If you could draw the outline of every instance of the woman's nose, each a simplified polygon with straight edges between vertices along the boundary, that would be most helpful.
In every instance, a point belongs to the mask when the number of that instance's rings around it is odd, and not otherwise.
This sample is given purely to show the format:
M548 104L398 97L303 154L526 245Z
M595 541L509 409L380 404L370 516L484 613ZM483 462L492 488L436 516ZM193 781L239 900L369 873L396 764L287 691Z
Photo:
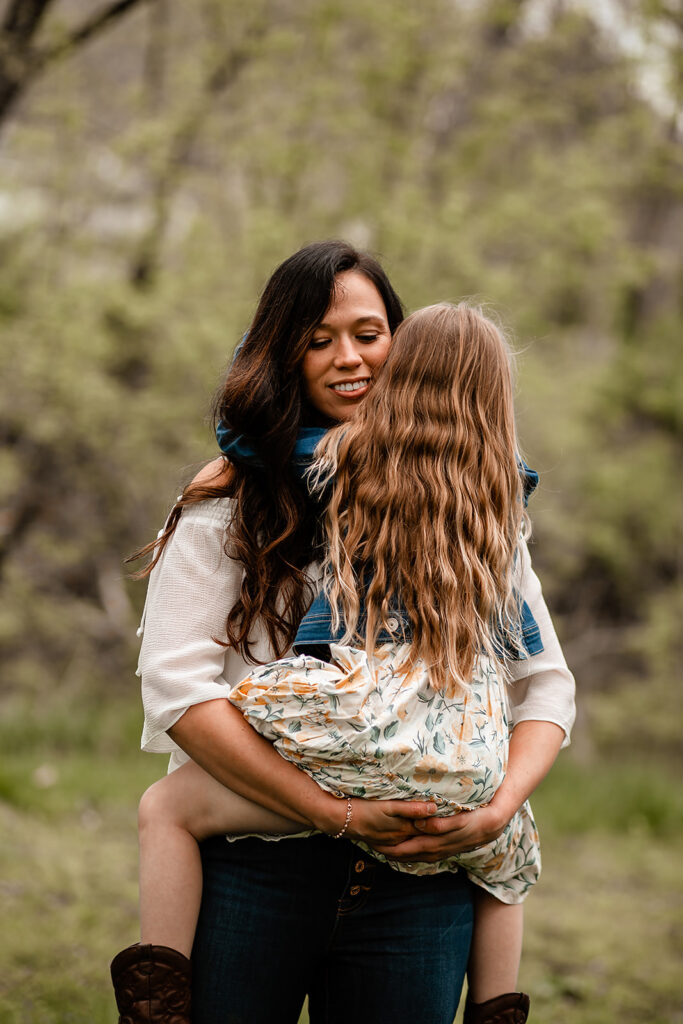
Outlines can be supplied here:
M342 336L339 340L338 346L335 355L335 365L340 368L345 367L356 367L362 364L363 359L353 339L349 337Z

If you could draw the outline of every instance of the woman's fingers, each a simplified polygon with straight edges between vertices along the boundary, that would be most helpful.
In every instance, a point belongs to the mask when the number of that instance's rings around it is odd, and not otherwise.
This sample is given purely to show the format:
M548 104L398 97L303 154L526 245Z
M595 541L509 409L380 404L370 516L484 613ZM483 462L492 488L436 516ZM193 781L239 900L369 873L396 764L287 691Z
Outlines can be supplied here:
M367 820L366 827L358 830L359 836L380 853L398 861L433 863L483 846L499 836L505 826L492 804L470 811L465 811L443 817L433 817L437 807L434 803L417 801L360 801L359 816ZM428 816L424 816L424 807L429 808ZM376 816L381 806L381 815Z
M389 848L388 844L372 844L379 852L398 860L407 861L433 862L483 846L498 836L502 830L496 818L488 812L489 808L482 808L472 812L464 812L444 818L430 819L425 826L420 827L421 836L411 837Z
M429 820L428 816L436 814L437 806L434 802L428 801L406 801L394 800L394 801L384 801L387 813L405 818L416 819Z
M468 825L467 819L469 811L457 814L450 815L443 817L437 817L421 819L415 821L416 828L425 834L434 835L440 835L444 833L459 832Z
M434 801L405 801L397 800L389 801L359 800L354 802L354 814L348 831L357 838L361 838L379 849L382 847L393 848L411 838L420 839L427 829L416 827L416 820L428 824L438 809ZM432 835L438 835L443 831L450 831L461 826L454 824L454 819L463 815L437 820L449 823L441 826Z
M482 846L501 833L502 827L490 806L436 818L437 805L430 801L390 801L358 800L354 803L354 813L348 834L366 841L379 852L398 860L433 862Z
M456 853L464 853L472 847L467 846L463 849L454 850L450 847L445 849L439 846L428 846L413 839L409 839L395 845L385 844L381 846L371 844L376 851L395 860L408 863L432 863L448 859Z
M352 817L349 823L348 834L356 838L360 838L369 843L390 845L404 841L407 837L420 835L411 816L404 817L396 813L396 808L400 809L400 801L388 801L354 800ZM424 811L425 804L419 803L417 805Z
M418 836L406 839L398 844L392 845L386 843L382 844L372 844L374 849L393 859L410 862L417 861L426 862L443 859L447 854L441 852L440 841L438 837L428 837Z
M501 821L490 806L485 806L472 811L466 811L445 817L421 819L415 822L416 828L425 835L440 836L451 836L456 840L468 837L471 846L481 845L500 834L506 823Z

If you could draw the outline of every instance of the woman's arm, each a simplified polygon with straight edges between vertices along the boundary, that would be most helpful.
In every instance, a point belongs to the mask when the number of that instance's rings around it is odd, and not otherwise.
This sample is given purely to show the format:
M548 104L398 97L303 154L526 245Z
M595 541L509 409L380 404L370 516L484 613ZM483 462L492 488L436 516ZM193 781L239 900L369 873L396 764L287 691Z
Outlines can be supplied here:
M305 773L279 755L273 746L256 732L228 700L220 700L193 705L169 731L174 741L198 764L222 784L240 795L306 827L312 827L334 836L345 823L347 803L322 789ZM347 830L348 836L391 845L419 832L411 819L436 812L436 806L428 801L373 801L353 800L353 818Z
M551 722L559 726L564 732L563 747L569 744L571 730L575 719L575 682L566 662L542 593L540 580L533 570L527 544L523 542L520 547L519 567L517 573L516 586L531 611L540 631L543 648L541 652L528 658L510 662L507 667L510 679L508 690L511 724L512 728L525 721L538 721Z

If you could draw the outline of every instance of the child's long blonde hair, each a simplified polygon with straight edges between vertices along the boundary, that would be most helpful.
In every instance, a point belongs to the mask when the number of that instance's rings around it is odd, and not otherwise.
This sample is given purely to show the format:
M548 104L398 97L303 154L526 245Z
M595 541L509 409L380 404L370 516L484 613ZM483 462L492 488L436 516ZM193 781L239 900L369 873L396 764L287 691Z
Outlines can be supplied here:
M518 646L516 622L518 614L512 587L513 562L525 520L515 426L509 349L499 329L480 310L466 305L439 304L415 312L397 328L385 366L354 420L330 431L317 449L319 475L334 482L326 520L328 540L326 578L336 629L342 620L347 630L343 641L374 649L380 629L386 628L397 604L405 608L412 627L411 664L421 658L429 668L431 685L452 694L469 683L480 651L499 658L505 641ZM365 635L361 635L361 599L367 613Z

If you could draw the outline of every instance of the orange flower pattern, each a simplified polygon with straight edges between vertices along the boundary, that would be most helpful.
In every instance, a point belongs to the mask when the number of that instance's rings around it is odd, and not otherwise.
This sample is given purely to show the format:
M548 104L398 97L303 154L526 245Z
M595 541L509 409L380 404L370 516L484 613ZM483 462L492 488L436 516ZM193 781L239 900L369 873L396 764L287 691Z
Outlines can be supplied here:
M369 659L365 651L332 644L332 665L302 654L257 668L232 690L230 698L254 728L272 742L280 754L310 774L320 786L338 795L380 799L430 799L437 803L439 815L472 810L489 803L504 777L507 766L509 731L503 667L482 655L468 691L452 699L431 688L424 664L407 667L409 645L389 644L377 648ZM427 874L464 868L471 880L505 903L520 903L541 873L539 838L528 802L511 819L500 837L482 847L432 864L416 863L409 865L385 858L358 841L358 845L400 871Z

